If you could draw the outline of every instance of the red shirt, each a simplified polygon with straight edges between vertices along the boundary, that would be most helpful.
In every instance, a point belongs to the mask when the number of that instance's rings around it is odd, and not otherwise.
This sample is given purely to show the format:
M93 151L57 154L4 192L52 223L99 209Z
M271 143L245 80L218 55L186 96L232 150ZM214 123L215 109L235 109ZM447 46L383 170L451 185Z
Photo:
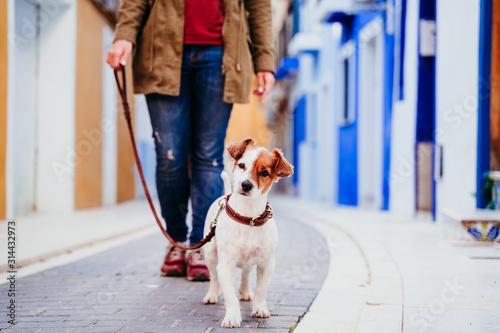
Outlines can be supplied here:
M184 44L223 45L222 32L222 28L224 20L224 15L223 0L185 0L184 29Z

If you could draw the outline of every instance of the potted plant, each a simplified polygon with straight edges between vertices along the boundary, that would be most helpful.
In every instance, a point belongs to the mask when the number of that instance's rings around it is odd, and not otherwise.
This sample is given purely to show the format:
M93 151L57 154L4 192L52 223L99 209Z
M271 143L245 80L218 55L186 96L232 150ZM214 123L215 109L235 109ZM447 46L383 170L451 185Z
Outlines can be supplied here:
M500 171L489 171L484 174L485 184L481 192L484 197L487 203L485 208L495 210L500 210Z

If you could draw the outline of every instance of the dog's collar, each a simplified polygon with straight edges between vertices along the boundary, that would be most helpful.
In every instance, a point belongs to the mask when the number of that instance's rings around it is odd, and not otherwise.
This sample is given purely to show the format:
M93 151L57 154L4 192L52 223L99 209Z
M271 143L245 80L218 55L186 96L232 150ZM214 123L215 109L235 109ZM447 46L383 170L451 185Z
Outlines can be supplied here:
M230 198L231 194L230 194L225 197L225 205L226 211L229 217L230 217L235 221L239 223L253 227L263 226L267 221L273 217L273 210L268 201L265 210L260 216L254 218L248 217L243 216L235 212L230 206L228 202L229 198Z

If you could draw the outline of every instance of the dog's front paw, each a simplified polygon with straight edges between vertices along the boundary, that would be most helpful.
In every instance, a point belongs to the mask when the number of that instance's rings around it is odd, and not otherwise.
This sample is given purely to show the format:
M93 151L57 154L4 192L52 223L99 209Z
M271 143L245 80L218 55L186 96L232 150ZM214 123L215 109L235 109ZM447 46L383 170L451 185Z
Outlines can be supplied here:
M268 318L270 315L270 311L266 308L268 307L262 307L260 308L256 308L252 309L252 315L250 315L254 318Z
M252 300L254 295L253 294L250 290L246 291L240 291L240 297L241 301L250 301Z
M216 304L218 302L218 298L219 298L217 294L208 294L202 299L203 304Z
M241 322L242 320L241 315L240 313L232 315L226 313L221 325L222 328L236 328L241 326Z

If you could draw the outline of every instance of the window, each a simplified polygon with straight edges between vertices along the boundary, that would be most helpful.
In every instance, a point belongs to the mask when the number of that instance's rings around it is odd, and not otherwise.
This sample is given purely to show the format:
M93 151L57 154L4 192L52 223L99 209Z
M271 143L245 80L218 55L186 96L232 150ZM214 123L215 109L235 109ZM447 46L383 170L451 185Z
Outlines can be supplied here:
M343 62L343 76L344 80L343 84L344 88L343 101L343 122L347 121L349 117L349 97L348 99L349 91L349 63L348 59L344 59Z
M340 109L339 122L341 126L349 125L355 121L355 49L355 45L353 41L349 41L342 46L341 51L341 60L339 73L341 78L339 81L340 85L339 90L341 91L340 100L342 105Z

